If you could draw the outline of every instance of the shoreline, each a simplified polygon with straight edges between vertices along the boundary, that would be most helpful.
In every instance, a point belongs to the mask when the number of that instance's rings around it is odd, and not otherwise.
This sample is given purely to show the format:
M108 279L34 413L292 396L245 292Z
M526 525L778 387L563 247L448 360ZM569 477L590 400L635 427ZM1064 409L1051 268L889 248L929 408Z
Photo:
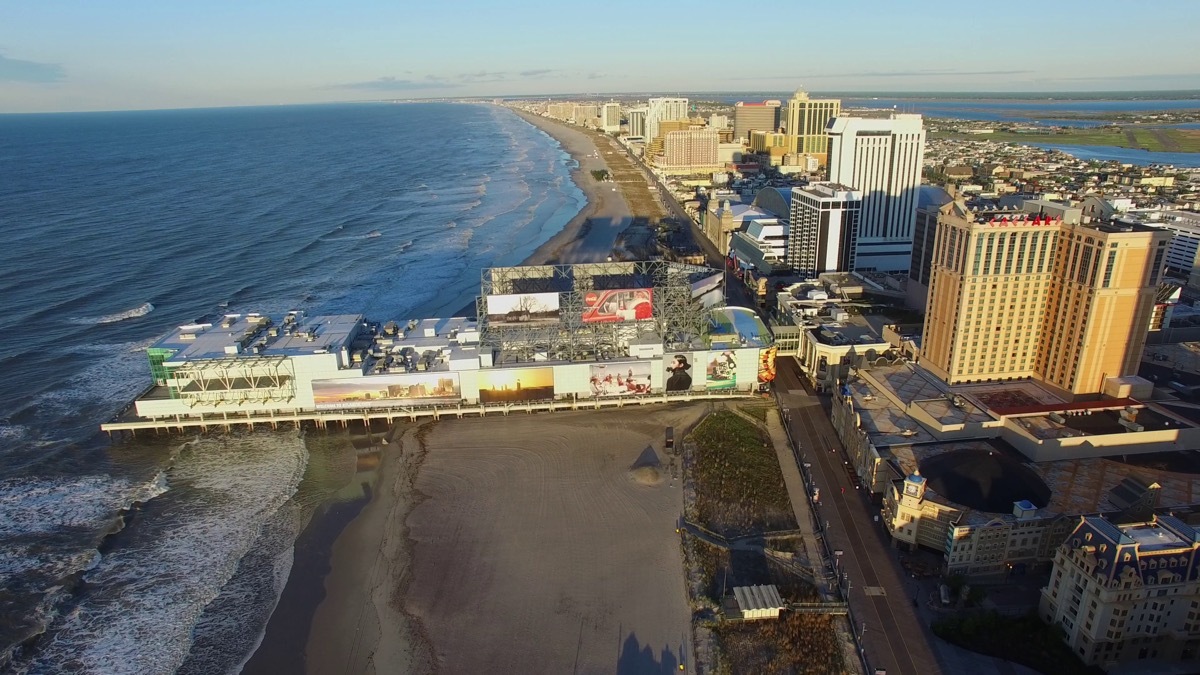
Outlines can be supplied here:
M294 565L258 648L248 656L242 671L248 675L271 672L432 672L436 667L435 652L420 620L406 613L403 605L411 579L410 567L414 551L405 520L421 498L412 487L425 452L418 427L409 427L384 448L376 484L352 504L331 502L317 511L296 542ZM632 223L632 215L621 191L593 179L589 171L609 168L592 138L582 131L510 108L511 112L547 135L575 162L569 177L585 196L586 204L563 228L525 258L523 265L602 262L614 253L619 236ZM473 302L457 315L475 315Z
M523 261L522 265L565 264L603 262L616 251L618 236L632 223L632 213L621 192L614 184L597 182L589 173L593 170L611 170L601 155L602 150L587 133L549 119L509 107L510 111L554 140L577 164L570 172L571 179L586 197L586 204L564 227Z

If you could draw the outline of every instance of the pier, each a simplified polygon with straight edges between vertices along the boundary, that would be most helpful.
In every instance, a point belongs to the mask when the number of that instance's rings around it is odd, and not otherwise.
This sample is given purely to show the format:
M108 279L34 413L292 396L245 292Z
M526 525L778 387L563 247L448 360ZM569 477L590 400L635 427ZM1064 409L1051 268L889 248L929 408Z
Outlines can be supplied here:
M372 422L382 420L390 424L427 418L437 420L445 418L481 417L485 416L600 409L694 401L740 399L761 396L751 391L716 391L676 392L653 395L486 404L461 404L453 406L438 406L375 408L359 410L299 410L291 412L255 412L210 414L153 418L116 419L100 426L112 436L145 430L172 431L223 429L228 431L238 426L252 429L257 425L268 425L273 428L310 422L322 429L332 424L343 427L360 422L368 426Z

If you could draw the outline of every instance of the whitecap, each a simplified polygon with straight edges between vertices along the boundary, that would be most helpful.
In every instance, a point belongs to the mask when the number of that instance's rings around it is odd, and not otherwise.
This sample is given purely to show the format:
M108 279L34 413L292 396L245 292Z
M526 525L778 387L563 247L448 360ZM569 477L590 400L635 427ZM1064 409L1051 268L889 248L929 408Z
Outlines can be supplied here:
M124 311L97 317L85 317L73 319L72 322L81 325L90 325L109 324L145 316L152 312L156 308L151 302L145 302L137 307Z

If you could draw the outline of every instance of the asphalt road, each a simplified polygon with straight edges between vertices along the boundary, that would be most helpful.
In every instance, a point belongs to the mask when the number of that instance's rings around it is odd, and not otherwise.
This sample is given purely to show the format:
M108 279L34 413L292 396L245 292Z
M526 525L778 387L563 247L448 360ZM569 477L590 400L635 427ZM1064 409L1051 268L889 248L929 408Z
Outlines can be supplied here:
M867 661L872 669L884 669L889 674L930 675L944 671L930 646L933 636L914 608L915 583L906 578L898 563L898 553L874 517L879 510L868 502L865 492L854 487L844 468L844 453L828 417L828 398L814 395L804 387L795 358L779 358L775 386L787 414L786 423L800 447L802 461L812 465L808 468L811 484L819 490L818 518L825 526L830 548L843 554L836 557L840 571L846 573L850 586L850 601L855 631L861 634Z

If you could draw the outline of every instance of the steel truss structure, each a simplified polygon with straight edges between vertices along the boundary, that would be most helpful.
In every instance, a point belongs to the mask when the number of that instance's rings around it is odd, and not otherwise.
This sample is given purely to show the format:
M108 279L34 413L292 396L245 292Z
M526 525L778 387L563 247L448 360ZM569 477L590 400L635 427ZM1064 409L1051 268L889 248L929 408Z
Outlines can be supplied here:
M616 261L598 263L489 268L482 270L481 291L476 307L481 329L481 342L499 351L497 364L533 361L536 357L565 361L591 361L627 355L630 343L637 341L665 343L668 350L691 348L708 332L708 311L693 294L692 284L724 273L720 269L663 261ZM527 325L489 325L487 305L488 296L548 292L559 293L559 321L555 324ZM591 290L652 289L653 318L615 323L588 323L583 320L585 294Z
M175 368L172 372L172 384L180 398L192 406L200 404L212 406L226 404L237 405L250 402L265 403L273 401L283 403L292 401L296 396L294 370L290 359L284 355L235 357L194 361Z

